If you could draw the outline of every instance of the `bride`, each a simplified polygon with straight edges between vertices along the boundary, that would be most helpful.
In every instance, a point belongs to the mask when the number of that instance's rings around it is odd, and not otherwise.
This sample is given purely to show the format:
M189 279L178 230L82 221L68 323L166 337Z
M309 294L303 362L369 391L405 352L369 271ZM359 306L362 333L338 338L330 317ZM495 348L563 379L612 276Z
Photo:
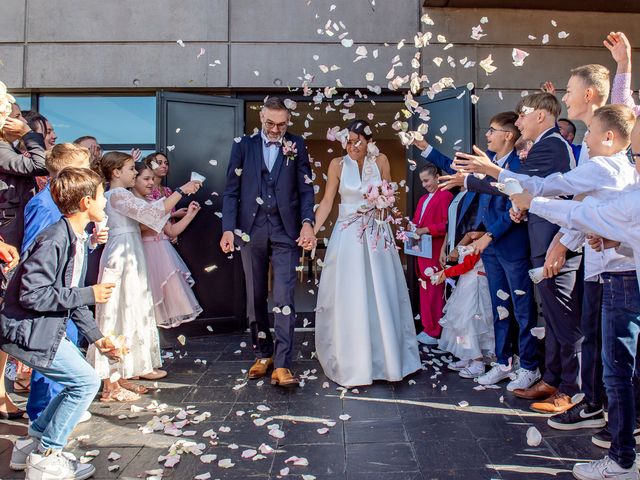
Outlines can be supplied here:
M386 156L379 153L371 141L370 128L366 121L354 120L348 126L347 156L331 160L325 194L317 209L315 230L316 234L327 218L332 208L336 193L340 192L339 216L329 241L319 286L316 314L316 353L326 375L337 384L350 387L370 384L375 380L398 381L421 368L409 295L399 256L394 244L385 250L383 238L374 239L367 230L362 234L362 220L353 221L353 215L364 202L363 195L369 185L378 184L383 180L390 181L390 166Z

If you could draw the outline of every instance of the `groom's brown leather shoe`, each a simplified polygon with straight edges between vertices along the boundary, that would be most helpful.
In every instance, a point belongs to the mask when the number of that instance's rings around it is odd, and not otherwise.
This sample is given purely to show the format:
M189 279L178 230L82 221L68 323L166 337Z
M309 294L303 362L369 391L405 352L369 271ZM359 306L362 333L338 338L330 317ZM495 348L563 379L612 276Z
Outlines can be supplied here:
M248 378L251 379L256 379L261 378L267 375L268 370L273 366L273 358L262 358L257 360L252 366L249 371Z
M273 385L285 387L295 387L299 386L299 381L292 373L289 369L283 368L277 368L272 372L271 383Z

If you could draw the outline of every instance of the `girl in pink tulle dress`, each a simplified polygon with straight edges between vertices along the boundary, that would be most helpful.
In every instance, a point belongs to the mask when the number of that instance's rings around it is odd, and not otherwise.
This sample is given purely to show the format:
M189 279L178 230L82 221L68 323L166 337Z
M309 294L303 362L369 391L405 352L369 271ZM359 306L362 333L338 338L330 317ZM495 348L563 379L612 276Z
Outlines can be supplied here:
M177 237L191 222L200 209L200 205L196 202L191 202L181 220L175 223L167 222L162 232L158 233L142 226L142 236L144 252L147 265L148 276L154 304L156 322L158 327L171 328L193 320L201 313L202 309L194 295L192 289L194 281L188 268L171 244L171 239ZM138 171L133 192L138 197L148 199L154 185L154 173L145 163L141 162L135 166Z

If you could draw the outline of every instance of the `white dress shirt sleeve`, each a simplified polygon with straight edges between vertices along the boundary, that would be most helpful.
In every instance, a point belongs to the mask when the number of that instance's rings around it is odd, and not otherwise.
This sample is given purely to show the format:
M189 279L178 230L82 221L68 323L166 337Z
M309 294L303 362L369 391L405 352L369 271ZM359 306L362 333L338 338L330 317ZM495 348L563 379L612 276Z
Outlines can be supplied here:
M423 151L422 151L420 155L424 158L426 159L430 154L433 150L435 148L431 145L428 145L426 149Z
M499 181L503 182L505 178L516 178L526 190L536 197L551 197L561 195L577 195L600 189L603 183L603 178L611 176L611 172L603 167L598 163L594 161L587 161L579 165L576 168L565 173L555 173L544 178L536 177L530 177L526 175L506 171L500 172Z

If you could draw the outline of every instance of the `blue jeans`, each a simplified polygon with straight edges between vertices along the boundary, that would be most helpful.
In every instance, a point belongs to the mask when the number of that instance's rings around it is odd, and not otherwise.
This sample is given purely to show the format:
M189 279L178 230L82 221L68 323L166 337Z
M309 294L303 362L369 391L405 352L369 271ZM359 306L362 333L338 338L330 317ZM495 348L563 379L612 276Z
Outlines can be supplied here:
M602 407L604 402L605 390L603 383L602 358L602 336L601 332L602 324L602 297L603 287L600 282L585 281L581 317L581 330L584 336L581 348L581 369L582 391L585 395L585 400L597 407Z
M61 384L63 389L48 405L42 413L29 427L29 435L40 440L41 449L52 449L61 450L67 444L68 438L83 414L89 407L100 387L101 381L95 371L72 342L65 338L61 342L53 361L49 367L38 367L39 371L49 379ZM31 367L35 367L24 362Z
M537 313L535 309L533 287L528 275L530 263L528 258L517 260L507 260L496 254L496 249L490 245L482 254L482 258L490 290L494 317L495 351L498 363L507 365L515 350L512 341L514 328L518 329L517 337L518 341L517 350L519 354L521 367L533 371L538 368L537 347L537 340L530 332L537 324ZM501 320L497 312L498 305L508 309L512 315ZM501 300L497 295L498 289L511 294L507 300ZM523 291L525 295L518 295L515 291Z
M630 468L635 460L635 441L633 433L636 425L636 407L634 397L634 375L640 375L637 352L640 329L640 294L636 272L603 273L602 342L602 353L604 380L608 401L609 431L613 437L609 457L624 468Z
M54 398L65 388L60 384L46 377L37 370L33 370L30 385L30 391L26 407L27 413L31 422L36 420ZM79 333L77 328L73 321L69 320L67 322L66 335L69 340L77 346Z

